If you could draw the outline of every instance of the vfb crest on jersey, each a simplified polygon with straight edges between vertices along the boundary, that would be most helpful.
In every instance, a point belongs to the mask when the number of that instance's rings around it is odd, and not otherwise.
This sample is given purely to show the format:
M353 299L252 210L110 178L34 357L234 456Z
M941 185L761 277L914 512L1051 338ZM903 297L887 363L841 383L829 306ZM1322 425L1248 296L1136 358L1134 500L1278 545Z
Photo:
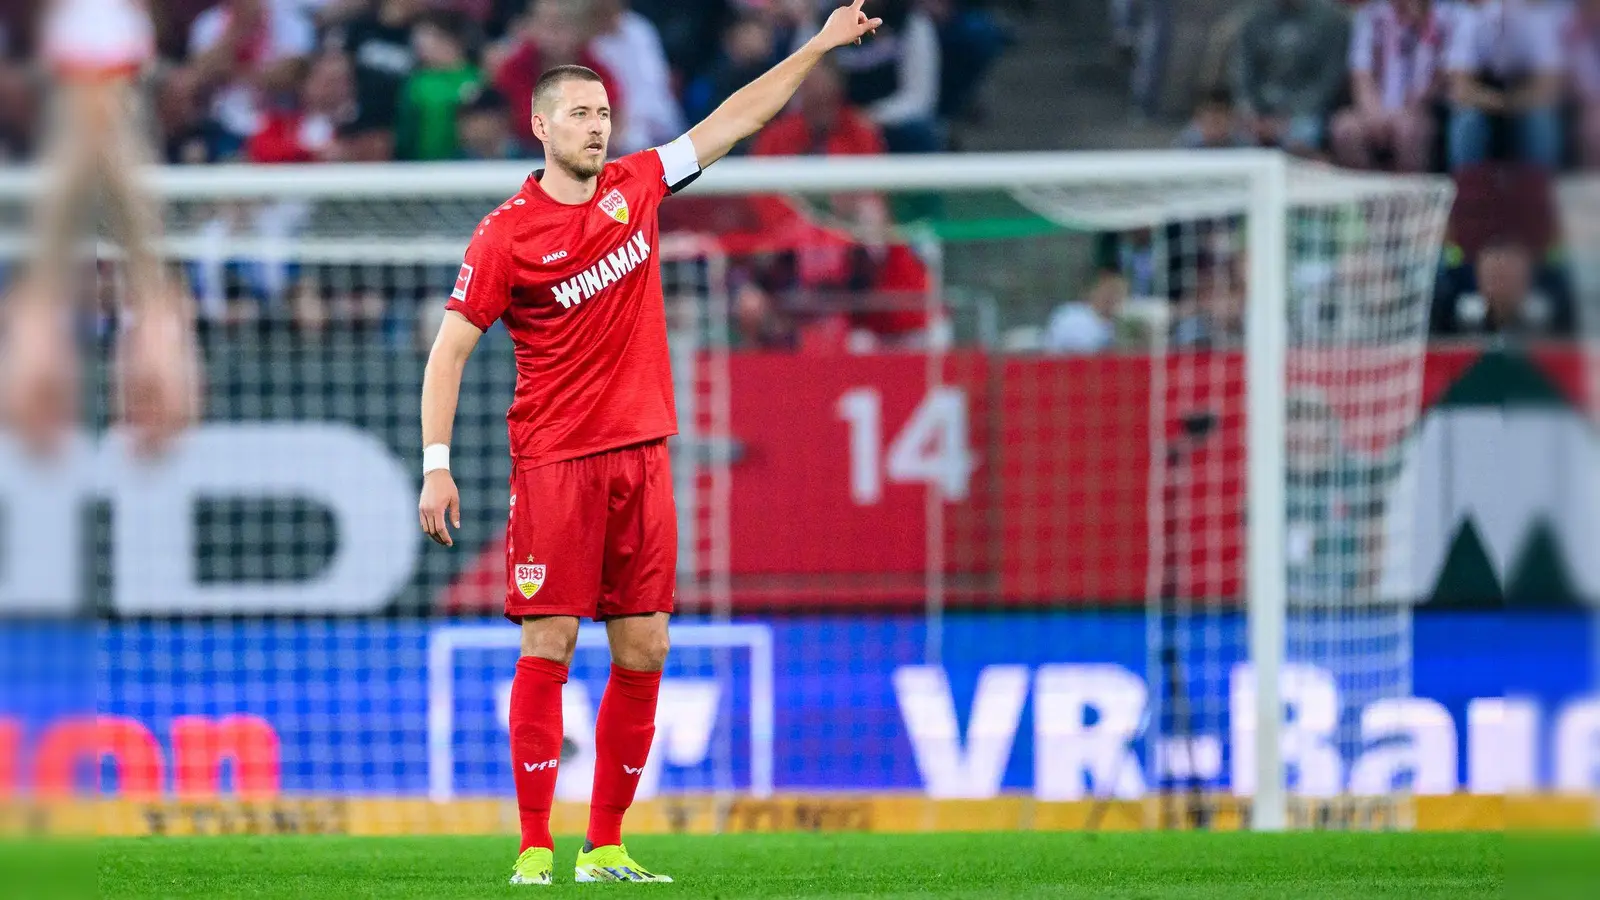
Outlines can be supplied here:
M613 189L602 198L599 205L601 209L619 223L627 224L629 220L629 211L627 203L621 192L617 189Z
M542 564L533 564L533 556L529 555L527 563L517 564L514 570L514 579L518 589L526 599L531 599L540 589L544 582L546 574L546 566Z

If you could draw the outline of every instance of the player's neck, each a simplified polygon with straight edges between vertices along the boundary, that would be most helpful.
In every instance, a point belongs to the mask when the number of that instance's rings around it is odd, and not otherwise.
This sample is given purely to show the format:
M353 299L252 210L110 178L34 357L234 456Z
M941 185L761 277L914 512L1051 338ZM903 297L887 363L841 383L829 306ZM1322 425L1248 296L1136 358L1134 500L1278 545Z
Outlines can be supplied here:
M579 178L560 166L554 165L547 159L543 175L539 179L540 186L551 198L560 203L568 205L581 205L592 199L597 189L598 177Z

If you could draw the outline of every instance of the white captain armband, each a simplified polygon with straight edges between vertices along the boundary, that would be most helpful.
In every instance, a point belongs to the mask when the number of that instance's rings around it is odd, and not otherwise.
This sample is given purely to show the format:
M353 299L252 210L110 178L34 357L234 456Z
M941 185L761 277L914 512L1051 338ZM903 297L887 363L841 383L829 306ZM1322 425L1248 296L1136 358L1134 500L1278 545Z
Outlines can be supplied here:
M670 193L675 193L685 187L698 177L701 171L698 161L698 155L687 133L666 144L655 148L664 169L664 180L668 187Z

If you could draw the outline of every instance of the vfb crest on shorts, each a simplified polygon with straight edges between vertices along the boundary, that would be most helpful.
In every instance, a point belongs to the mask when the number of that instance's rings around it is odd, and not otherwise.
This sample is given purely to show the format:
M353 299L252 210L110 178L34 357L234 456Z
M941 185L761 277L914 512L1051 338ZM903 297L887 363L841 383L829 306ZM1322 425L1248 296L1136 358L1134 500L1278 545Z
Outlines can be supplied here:
M530 554L527 563L517 564L514 569L514 580L518 589L526 599L531 599L540 589L544 582L546 574L546 566L542 564L535 564Z
M627 224L629 220L629 211L627 203L621 192L617 189L613 189L602 198L599 205L601 209L619 223Z

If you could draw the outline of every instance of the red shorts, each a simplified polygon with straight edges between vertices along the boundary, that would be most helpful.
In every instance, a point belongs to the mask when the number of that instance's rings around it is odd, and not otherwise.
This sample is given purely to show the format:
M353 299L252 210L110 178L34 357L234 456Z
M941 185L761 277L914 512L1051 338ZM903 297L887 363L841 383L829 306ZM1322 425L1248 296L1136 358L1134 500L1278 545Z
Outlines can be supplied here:
M516 466L512 475L508 547L506 617L519 622L522 617L552 615L587 617L597 620L645 613L670 612L674 609L678 535L670 459L665 439L539 466Z

